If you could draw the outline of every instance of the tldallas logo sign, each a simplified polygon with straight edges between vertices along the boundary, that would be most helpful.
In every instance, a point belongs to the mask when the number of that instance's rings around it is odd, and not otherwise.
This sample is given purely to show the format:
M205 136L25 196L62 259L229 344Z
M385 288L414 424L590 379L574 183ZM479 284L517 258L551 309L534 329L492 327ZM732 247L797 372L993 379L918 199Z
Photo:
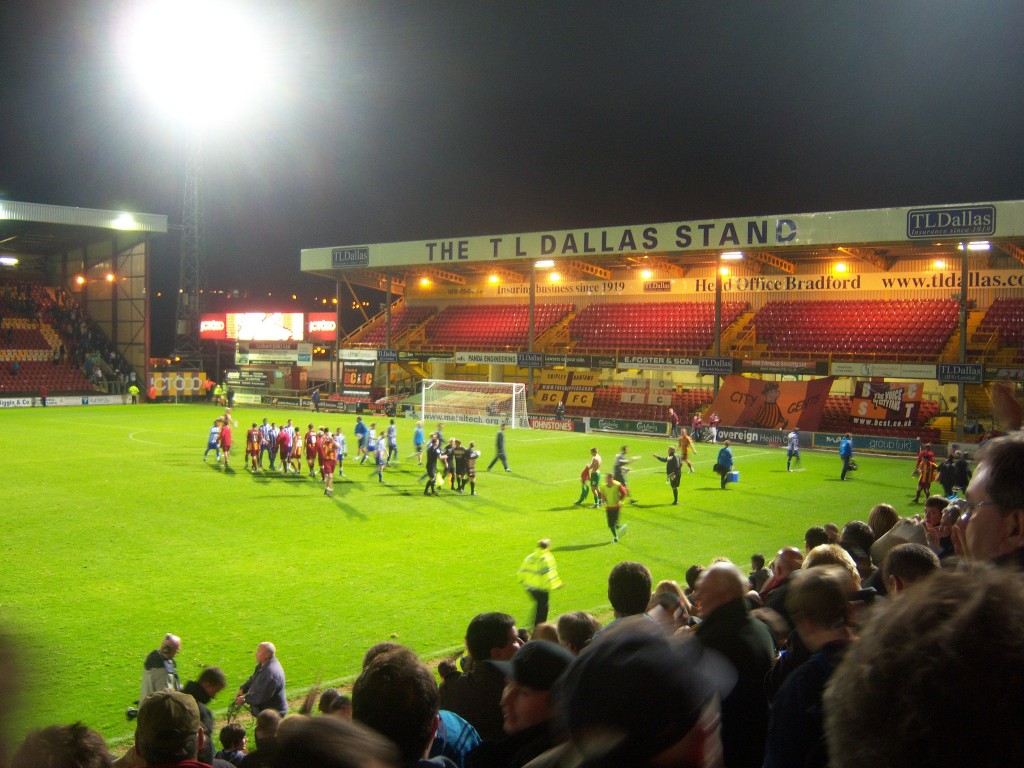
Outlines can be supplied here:
M969 237L991 235L995 233L996 217L996 208L990 205L972 206L914 209L907 213L907 238L960 237Z

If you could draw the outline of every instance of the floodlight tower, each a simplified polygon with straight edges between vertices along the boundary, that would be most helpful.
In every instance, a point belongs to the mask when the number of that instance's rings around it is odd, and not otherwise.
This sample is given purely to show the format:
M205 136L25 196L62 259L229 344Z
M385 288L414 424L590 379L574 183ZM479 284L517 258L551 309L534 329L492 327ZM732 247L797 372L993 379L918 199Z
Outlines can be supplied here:
M203 259L204 233L204 212L202 194L202 144L197 132L193 131L188 140L182 209L182 228L179 248L180 253L179 280L176 311L176 324L174 356L188 364L203 367L202 351L199 333L201 318L205 308L205 267Z
M245 113L256 109L259 98L274 100L275 84L284 85L275 75L280 69L281 46L273 46L270 31L274 26L267 17L261 20L258 6L239 0L138 0L130 6L118 29L122 55L140 89L151 96L165 114L165 125L183 127L186 147L178 294L176 308L175 355L188 364L203 365L199 331L205 300L203 156L207 143L225 135L232 125L251 125Z

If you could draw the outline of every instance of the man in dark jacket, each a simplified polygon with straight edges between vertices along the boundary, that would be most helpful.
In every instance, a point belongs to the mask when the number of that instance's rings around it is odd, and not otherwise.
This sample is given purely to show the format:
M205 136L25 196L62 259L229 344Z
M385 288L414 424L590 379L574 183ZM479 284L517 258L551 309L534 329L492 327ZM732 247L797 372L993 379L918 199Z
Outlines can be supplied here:
M205 744L199 751L199 761L206 763L213 764L214 746L212 735L214 720L212 712L207 705L219 692L225 688L227 683L225 673L218 667L205 667L200 675L198 681L189 681L182 691L195 699L200 715L200 719L205 735Z
M240 688L235 700L236 705L247 703L255 717L264 709L273 709L283 717L287 714L288 709L285 674L281 665L276 656L276 649L272 642L264 642L259 644L256 651L257 665L255 671Z
M552 687L575 657L568 649L549 641L535 640L524 644L508 662L490 662L505 675L506 683L501 700L506 738L492 741L486 741L469 754L466 764L471 768L519 768L556 744L551 731L551 722L555 713L551 693Z
M491 661L509 661L521 645L513 616L501 613L486 613L475 616L468 626L465 641L472 665L467 673L447 675L440 688L440 708L454 712L462 717L476 728L482 739L498 739L503 737L503 718L500 702L505 685L505 675Z

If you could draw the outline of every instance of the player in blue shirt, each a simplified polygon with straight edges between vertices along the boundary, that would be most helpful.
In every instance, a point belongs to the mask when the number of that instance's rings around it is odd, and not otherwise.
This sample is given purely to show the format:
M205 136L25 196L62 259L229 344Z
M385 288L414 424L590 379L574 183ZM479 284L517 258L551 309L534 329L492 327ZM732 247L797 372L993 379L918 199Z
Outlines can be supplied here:
M414 446L414 454L417 458L417 464L422 465L422 455L424 444L424 436L423 423L422 421L418 421L414 430L413 438Z
M365 457L366 449L366 437L368 429L361 416L357 416L354 432L357 439L357 456L361 459Z
M219 463L220 457L220 453L219 440L221 428L221 419L215 419L209 433L207 446L203 456L203 461L206 462L208 453L212 450L215 450L216 459Z

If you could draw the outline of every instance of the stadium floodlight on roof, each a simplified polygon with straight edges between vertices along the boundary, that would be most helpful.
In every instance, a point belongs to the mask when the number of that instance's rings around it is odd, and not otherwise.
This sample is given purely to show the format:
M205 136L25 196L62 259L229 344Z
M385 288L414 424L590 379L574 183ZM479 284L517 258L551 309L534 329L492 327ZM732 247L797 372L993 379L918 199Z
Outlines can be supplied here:
M222 130L232 124L248 125L245 119L263 101L274 99L275 86L283 85L273 76L281 70L277 60L279 46L272 45L269 20L259 16L260 4L237 0L143 0L129 7L117 31L118 49L140 92L150 97L168 124L181 126L187 142L182 213L182 229L174 356L188 363L203 366L199 331L205 303L205 282L203 254L205 217L202 190L202 150L215 128Z

